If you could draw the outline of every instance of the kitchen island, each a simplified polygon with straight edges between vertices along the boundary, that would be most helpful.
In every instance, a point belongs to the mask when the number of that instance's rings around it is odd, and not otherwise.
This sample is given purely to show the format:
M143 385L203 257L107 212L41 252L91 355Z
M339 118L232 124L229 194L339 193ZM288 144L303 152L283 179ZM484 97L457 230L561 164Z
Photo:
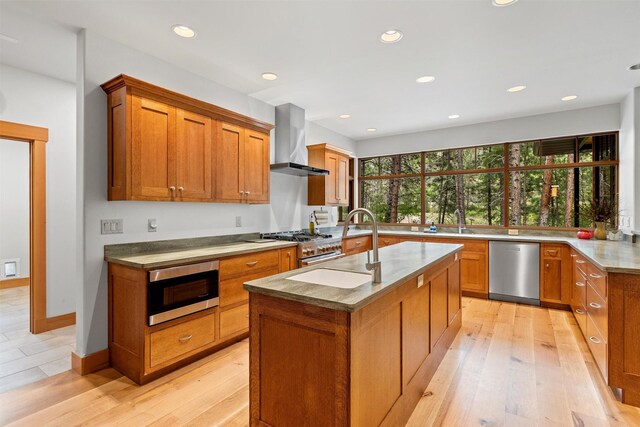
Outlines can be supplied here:
M349 290L344 283L336 283L332 286L304 282L293 277L316 270L316 277L328 276L330 272L365 272L366 252L334 261L245 283L245 288L250 294L250 407L251 425L270 426L305 425L350 425L354 426L403 425L409 417L461 326L460 281L458 254L463 245L411 242L380 249L383 282L374 284L370 280Z

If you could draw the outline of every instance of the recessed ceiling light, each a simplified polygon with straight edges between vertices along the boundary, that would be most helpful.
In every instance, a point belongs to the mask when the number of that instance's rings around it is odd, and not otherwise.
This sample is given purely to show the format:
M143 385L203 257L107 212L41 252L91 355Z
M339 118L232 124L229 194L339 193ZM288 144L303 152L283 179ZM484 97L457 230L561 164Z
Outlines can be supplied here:
M377 130L377 128L368 128L367 131L370 132L376 132Z
M339 117L339 118L344 119L349 119L351 116L348 114L341 114Z
M563 101L569 101L577 99L577 96L575 95L571 95L560 98Z
M185 25L176 25L172 26L172 31L173 29L174 33L181 37L186 38L192 38L196 36L196 32L191 28Z
M435 78L434 76L423 76L416 79L416 82L421 83L425 83L432 82L436 79Z
M636 64L635 64L629 67L629 70L640 70L640 63Z
M18 40L5 34L0 33L0 40L7 41L13 43L18 43Z
M516 0L492 0L492 4L495 6L499 7L508 6L513 4L518 1Z
M512 93L521 91L527 88L523 85L519 85L517 86L512 87L508 89L507 90L507 91Z
M394 43L398 41L403 37L403 33L398 30L388 30L381 34L380 38L383 43Z
M456 119L460 117L458 114L452 114L454 115L449 115L448 118L451 119Z
M270 72L266 72L262 74L262 78L265 80L267 80L272 81L277 79L278 78L277 74Z

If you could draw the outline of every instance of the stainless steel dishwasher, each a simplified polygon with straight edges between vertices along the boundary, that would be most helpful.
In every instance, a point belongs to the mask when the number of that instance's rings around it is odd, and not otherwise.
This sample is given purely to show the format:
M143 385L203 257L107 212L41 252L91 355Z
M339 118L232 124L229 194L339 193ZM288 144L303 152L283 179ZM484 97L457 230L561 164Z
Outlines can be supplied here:
M535 305L540 305L540 248L539 243L489 241L489 298L491 299Z

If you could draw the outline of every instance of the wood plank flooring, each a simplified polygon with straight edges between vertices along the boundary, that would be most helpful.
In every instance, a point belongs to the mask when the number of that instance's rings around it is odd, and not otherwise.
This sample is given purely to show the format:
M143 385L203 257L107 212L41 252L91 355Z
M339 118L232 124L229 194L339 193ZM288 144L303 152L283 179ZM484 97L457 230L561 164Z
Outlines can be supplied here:
M71 368L71 353L75 346L75 325L35 335L29 333L29 286L23 286L6 289L0 289L0 393L67 371Z
M463 426L468 425L503 426L640 426L640 409L618 403L603 381L570 312L465 298L463 302L463 326L407 425L412 426ZM112 369L107 369L85 377L66 372L0 395L0 425L107 425L124 424L130 426L248 426L248 344L245 340L144 386L138 386Z

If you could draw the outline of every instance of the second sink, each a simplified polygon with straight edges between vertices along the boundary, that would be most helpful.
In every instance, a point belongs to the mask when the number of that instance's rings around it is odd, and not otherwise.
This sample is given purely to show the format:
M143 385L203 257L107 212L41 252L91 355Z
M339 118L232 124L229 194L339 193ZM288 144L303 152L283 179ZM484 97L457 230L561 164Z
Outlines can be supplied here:
M367 283L371 282L371 274L348 271L343 270L327 269L322 268L295 275L287 278L287 280L291 280L326 286L347 289L352 289Z

